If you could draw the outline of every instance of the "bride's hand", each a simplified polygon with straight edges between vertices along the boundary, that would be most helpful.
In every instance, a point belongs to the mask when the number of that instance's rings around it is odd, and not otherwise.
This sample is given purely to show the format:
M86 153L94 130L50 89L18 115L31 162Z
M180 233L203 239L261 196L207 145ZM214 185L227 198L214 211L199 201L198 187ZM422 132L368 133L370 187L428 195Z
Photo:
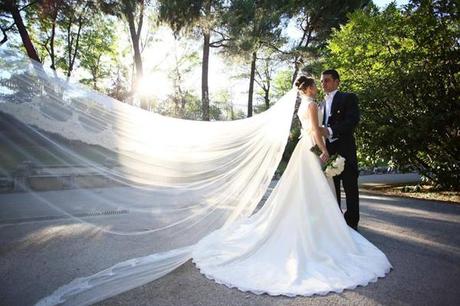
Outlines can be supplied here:
M324 152L319 156L322 161L322 162L326 162L329 158L329 155L327 151Z

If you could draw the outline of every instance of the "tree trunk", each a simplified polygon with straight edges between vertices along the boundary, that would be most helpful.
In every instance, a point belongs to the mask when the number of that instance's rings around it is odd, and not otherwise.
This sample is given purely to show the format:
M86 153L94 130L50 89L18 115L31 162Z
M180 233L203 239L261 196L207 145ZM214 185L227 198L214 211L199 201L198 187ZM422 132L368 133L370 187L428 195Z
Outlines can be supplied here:
M182 75L180 69L180 63L178 58L177 57L177 53L175 53L175 69L176 77L174 80L174 88L176 88L177 89L178 97L180 104L180 108L179 113L181 118L184 118L185 110L186 99L185 98L184 93L181 86L182 84Z
M24 24L18 8L14 1L8 1L6 5L7 5L13 18L17 28L19 32L24 46L26 50L29 57L34 60L41 62L34 46L31 40L27 30Z
M77 34L75 38L75 47L73 50L73 55L72 52L72 45L74 40L73 37L70 41L69 50L69 62L67 76L70 77L72 72L74 68L75 61L79 50L79 42L81 34L81 30L83 26L83 16L85 13L85 9L79 17L78 22L78 29ZM69 22L68 34L70 38L71 32L71 28L72 24L73 23Z
M297 62L299 58L299 57L296 56L295 59L295 61L294 66L295 64L293 75L291 81L292 86L295 82L296 81L299 69L299 64Z
M0 28L1 32L2 30L3 37L1 41L0 40L0 45L4 44L8 39L7 32L7 30L6 30L1 27Z
M55 14L53 19L51 35L50 40L50 50L51 64L50 68L54 70L56 70L55 61L55 45L54 47L55 39L55 34L56 26L57 14Z
M209 98L208 77L209 63L210 41L210 34L209 30L203 30L204 42L203 48L202 71L202 121L210 121L209 110Z
M99 73L99 69L101 62L101 58L102 54L99 54L99 55L96 61L96 65L93 66L91 70L93 85L93 89L97 91L98 89L98 85Z
M257 56L256 52L253 52L252 57L251 65L250 78L249 90L248 99L248 113L247 117L252 117L253 111L253 95L254 87L255 73Z
M132 87L131 91L135 92L139 83L142 79L143 75L143 66L140 48L140 39L141 31L143 23L143 17L144 7L142 3L140 10L138 26L137 24L137 30L135 21L134 12L129 7L125 7L124 14L128 22L129 29L131 38L134 56L133 55L135 70L135 77L133 77ZM146 109L150 108L150 103L146 97L141 97L141 108Z
M266 85L267 86L263 86L264 88L264 99L266 107L266 110L268 110L270 106L270 98L271 80L270 66L270 62L267 60L266 59L265 66Z
M134 18L134 15L130 12L126 12L126 16L128 21L129 29L132 42L133 51L134 55L134 61L136 70L135 85L135 87L141 78L142 78L143 74L143 67L140 49L140 35L138 35L138 33L140 34L140 28L136 29Z
M301 47L304 42L305 42L304 48L308 47L309 44L311 40L312 31L312 25L311 21L307 17L306 22L306 24L304 28L302 37L297 46L297 49ZM299 65L298 61L302 58L300 55L296 55L294 59L294 64L295 66L294 71L291 82L292 86L294 84L297 78L299 70Z
M269 93L270 89L270 85L268 85L268 86L264 93L264 99L266 107L266 110L268 110L270 106Z
M51 13L51 23L52 21L51 33L49 37L49 48L48 50L47 44L48 40L45 42L44 47L50 56L51 62L50 68L54 70L56 70L55 56L55 45L56 29L58 10L57 5L58 4L54 3Z

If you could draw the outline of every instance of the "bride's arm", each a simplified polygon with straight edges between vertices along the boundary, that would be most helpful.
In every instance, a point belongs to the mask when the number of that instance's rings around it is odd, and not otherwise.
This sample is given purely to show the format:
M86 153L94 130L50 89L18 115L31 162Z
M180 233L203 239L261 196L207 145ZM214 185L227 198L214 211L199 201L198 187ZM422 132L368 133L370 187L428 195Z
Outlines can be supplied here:
M320 149L323 153L320 157L322 161L326 161L329 157L329 155L325 144L322 136L319 124L318 117L318 106L314 103L310 103L308 106L308 112L310 119L312 130L312 134L315 144L317 144Z

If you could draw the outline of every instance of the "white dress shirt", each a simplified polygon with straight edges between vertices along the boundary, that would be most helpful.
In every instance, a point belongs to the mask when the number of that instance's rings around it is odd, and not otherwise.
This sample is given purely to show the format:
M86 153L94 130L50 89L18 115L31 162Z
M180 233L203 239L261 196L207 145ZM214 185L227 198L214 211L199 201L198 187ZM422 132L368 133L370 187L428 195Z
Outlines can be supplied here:
M327 127L328 121L331 114L331 111L333 99L338 90L335 90L325 95L325 108L326 120L325 125L327 128L329 132L329 134L328 138L330 142L337 140L337 138L332 138L332 133L333 135L332 129L329 127Z

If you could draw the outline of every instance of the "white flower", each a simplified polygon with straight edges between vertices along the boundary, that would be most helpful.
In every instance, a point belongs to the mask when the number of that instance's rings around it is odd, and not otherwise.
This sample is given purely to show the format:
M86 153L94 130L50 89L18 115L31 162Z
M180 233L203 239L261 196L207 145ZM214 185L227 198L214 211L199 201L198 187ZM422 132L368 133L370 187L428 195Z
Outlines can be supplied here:
M340 174L343 171L345 163L345 158L343 158L343 157L339 155L336 160L335 160L333 164L334 164L334 168L335 166L338 170L339 168Z
M337 175L336 169L332 167L327 167L325 171L326 176L328 177L332 177Z
M336 176L342 173L344 169L345 162L345 158L341 157L343 156L338 155L335 159L331 161L324 171L324 172L327 177L331 177Z

